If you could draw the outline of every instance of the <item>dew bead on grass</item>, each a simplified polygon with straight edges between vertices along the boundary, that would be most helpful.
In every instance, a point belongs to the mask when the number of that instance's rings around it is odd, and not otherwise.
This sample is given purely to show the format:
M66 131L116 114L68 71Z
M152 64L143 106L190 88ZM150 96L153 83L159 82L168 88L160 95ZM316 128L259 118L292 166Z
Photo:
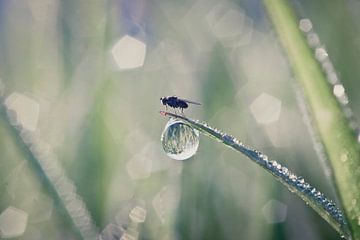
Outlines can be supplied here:
M308 183L302 176L298 176L285 166L273 160L269 160L268 156L255 149L250 148L234 137L223 132L215 128L211 127L206 123L179 115L167 112L160 112L161 115L170 117L161 138L164 150L171 158L179 160L184 160L194 155L198 146L199 132L218 141L231 148L241 153L273 175L275 179L284 185L290 191L297 195L303 200L312 208L337 231L339 232L341 236L347 239L351 239L350 231L341 209L338 208L333 201L329 199L322 193Z
M199 131L190 126L182 121L178 119L170 118L165 127L163 132L161 136L161 140L162 146L166 154L171 158L177 160L184 160L188 159L194 155L197 151L199 144Z

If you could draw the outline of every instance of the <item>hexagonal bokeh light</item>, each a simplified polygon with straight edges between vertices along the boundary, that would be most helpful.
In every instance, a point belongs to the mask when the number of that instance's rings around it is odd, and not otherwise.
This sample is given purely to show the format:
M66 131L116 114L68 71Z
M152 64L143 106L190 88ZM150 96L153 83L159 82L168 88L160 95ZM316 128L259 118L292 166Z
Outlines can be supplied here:
M136 206L130 211L129 216L132 221L137 223L141 223L145 221L146 217L146 209L140 206Z
M218 5L208 14L206 19L212 30L217 37L221 38L234 36L242 33L242 25L244 24L244 20L245 16L239 11L232 9L223 9L224 7L220 5ZM224 14L223 11L227 11Z
M39 119L40 108L39 104L34 100L25 95L15 92L10 95L10 96L6 98L5 103L8 109L14 111L16 114L16 119L17 123L21 125L24 128L31 131L35 131L37 127L38 117Z
M256 120L259 124L268 124L273 123L279 120L280 115L281 111L281 101L278 99L266 93L262 93L251 103L250 108L251 112Z
M20 236L25 232L26 227L28 218L28 214L22 210L18 209L14 207L11 206L6 209L0 214L0 237L3 238L8 238Z
M271 200L269 200L264 206L263 205L262 212L266 221L271 224L284 222L286 220L287 212L287 205L283 203L273 199Z
M145 58L146 52L146 45L141 41L137 39L127 35L123 37L113 46L113 47L111 51L113 56L116 63L119 67L121 69L132 69L137 68L143 66Z

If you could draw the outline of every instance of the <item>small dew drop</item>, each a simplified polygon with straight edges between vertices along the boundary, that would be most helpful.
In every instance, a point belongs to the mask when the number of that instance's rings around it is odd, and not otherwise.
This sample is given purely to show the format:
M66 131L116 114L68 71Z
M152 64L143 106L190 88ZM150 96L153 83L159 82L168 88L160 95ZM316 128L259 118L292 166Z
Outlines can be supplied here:
M311 31L312 27L312 22L308 19L301 19L299 23L299 26L300 30L304 31L302 32L307 32Z
M304 184L305 182L305 181L302 177L298 177L298 181L300 184Z
M134 222L139 223L141 223L145 221L146 217L146 209L142 208L144 207L137 206L131 210L129 214L130 219Z
M291 173L289 177L291 181L295 182L296 180L296 175L295 175Z
M315 52L315 56L318 61L322 62L328 57L328 53L327 52L323 47L318 47L320 48L316 48Z
M344 95L345 91L345 90L342 84L335 84L333 88L333 92L336 97L342 97Z
M265 161L268 161L268 156L263 154L260 154L259 157Z
M320 45L320 41L319 36L315 33L310 33L308 34L307 35L307 40L310 46L314 48Z
M171 118L166 125L162 134L161 139L162 145L165 152L170 158L177 160L184 160L188 159L193 156L196 152L198 148L199 144L199 132L195 129L186 124L180 120Z
M335 73L336 75L333 64L332 63L329 59L327 59L322 62L322 67L323 71L327 74L330 74Z
M222 137L223 141L227 144L231 146L235 145L236 144L234 140L234 137L224 134Z
M283 174L287 175L289 172L289 171L286 167L282 167L282 169L281 169L283 173Z
M334 85L335 84L339 83L339 80L337 74L333 71L329 72L327 74L327 79L329 82L330 83Z

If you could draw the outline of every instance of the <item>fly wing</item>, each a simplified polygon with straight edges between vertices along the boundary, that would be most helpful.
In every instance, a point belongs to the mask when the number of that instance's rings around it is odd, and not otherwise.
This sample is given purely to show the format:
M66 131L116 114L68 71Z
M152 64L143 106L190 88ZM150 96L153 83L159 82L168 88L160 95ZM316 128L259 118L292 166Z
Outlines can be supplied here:
M177 99L180 100L181 100L191 104L200 105L202 105L200 103L193 101L185 99L179 98Z

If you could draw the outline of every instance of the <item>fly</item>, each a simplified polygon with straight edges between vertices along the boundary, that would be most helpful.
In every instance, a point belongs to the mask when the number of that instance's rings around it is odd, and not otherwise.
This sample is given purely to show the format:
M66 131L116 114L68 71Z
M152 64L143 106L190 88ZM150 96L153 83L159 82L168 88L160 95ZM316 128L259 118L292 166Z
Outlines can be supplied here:
M184 109L188 108L189 104L201 105L200 103L184 99L179 98L175 96L168 96L166 97L161 97L160 100L162 104L166 106L166 110L167 108L167 106L174 108L176 111L176 108L180 108L182 114Z

